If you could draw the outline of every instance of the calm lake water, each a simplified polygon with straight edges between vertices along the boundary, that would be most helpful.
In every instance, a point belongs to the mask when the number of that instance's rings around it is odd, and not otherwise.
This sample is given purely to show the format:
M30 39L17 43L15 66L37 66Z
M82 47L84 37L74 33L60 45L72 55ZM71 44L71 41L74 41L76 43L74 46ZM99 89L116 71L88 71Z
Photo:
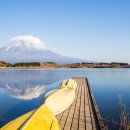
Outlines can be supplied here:
M130 69L0 69L0 127L1 127L8 122L25 113L39 106L40 102L43 97L45 93L49 91L59 87L61 80L72 77L87 77L88 79L94 95L98 106L101 113L102 117L107 119L109 120L113 119L118 122L119 122L119 95L121 95L123 100L126 105L130 108ZM116 129L117 127L113 128L110 129ZM108 122L107 126L108 125L110 127Z

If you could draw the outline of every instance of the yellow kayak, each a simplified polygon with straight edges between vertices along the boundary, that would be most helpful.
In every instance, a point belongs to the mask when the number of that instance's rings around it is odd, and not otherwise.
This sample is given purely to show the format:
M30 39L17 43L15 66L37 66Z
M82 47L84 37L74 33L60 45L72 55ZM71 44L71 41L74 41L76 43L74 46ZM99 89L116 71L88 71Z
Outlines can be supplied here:
M34 110L14 120L10 122L0 129L1 130L19 130L17 129L24 130L61 130L57 120L54 115L44 103L43 105L36 110Z
M67 88L62 88L64 89L60 89L56 92L47 98L46 98L44 103L54 114L55 115L56 115L62 112L68 108L73 102L75 98L75 91L71 89Z
M32 111L31 111L21 116L10 122L0 129L1 130L17 130L24 122L24 121L28 119L35 110L34 110Z
M60 87L60 89L55 90L57 91L52 92L46 96L44 103L37 109L31 111L21 116L10 122L0 129L1 130L37 130L61 130L57 120L55 116L56 115L68 108L73 102L75 97L76 82L74 80L70 79L71 80L67 80L63 81Z
M45 99L44 104L46 104L50 110L55 114L53 115L57 115L67 109L73 102L75 98L75 90L77 85L75 81L72 79L68 79L70 80L64 80L61 84L60 89L55 92Z

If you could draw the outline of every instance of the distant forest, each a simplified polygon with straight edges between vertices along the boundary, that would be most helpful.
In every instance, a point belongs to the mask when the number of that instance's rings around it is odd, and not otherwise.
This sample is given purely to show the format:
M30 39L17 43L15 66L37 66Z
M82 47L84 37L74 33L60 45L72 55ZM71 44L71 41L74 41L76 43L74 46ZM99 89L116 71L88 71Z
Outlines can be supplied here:
M115 62L107 63L102 62L98 63L88 63L84 62L80 63L64 64L59 64L52 62L33 62L17 63L13 64L4 62L5 61L0 61L0 66L1 68L6 67L4 68L9 67L15 67L13 68L17 67L16 68L20 67L21 68L26 68L24 67L29 68L27 67L32 68L37 68L35 67L44 68L130 68L130 65L127 63L119 63Z

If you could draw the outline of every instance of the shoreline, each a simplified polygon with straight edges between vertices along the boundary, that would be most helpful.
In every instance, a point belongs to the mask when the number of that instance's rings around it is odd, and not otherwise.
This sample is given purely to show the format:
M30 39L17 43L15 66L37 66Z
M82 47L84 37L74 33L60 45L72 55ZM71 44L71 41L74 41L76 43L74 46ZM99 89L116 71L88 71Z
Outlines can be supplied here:
M8 63L1 61L0 62L0 69L8 69L6 68L15 69L31 69L35 68L42 69L42 68L46 69L51 68L130 68L130 64L126 63L118 63L114 62L110 63L86 63L82 62L84 63L80 63L64 64L60 64L53 62L28 62L16 63L14 64Z
M81 68L77 67L73 67L69 68L65 67L0 67L0 69L129 69L130 67L79 67Z

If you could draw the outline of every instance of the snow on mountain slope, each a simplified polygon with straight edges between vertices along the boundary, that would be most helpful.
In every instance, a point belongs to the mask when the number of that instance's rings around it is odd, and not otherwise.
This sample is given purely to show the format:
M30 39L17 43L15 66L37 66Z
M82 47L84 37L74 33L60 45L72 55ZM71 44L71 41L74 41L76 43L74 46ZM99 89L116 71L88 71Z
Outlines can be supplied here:
M9 40L11 41L9 41L10 43L7 47L5 51L18 50L29 50L27 51L32 50L43 50L46 48L43 46L43 42L38 38L31 36L19 36L15 37Z
M44 44L39 38L31 36L19 36L15 37L10 40L9 39L9 44L5 47L1 47L0 50L0 61L3 61L11 63L26 62L48 62L65 63L73 63L87 61L85 60L84 60L76 58L64 56L58 54L45 48L45 46Z

